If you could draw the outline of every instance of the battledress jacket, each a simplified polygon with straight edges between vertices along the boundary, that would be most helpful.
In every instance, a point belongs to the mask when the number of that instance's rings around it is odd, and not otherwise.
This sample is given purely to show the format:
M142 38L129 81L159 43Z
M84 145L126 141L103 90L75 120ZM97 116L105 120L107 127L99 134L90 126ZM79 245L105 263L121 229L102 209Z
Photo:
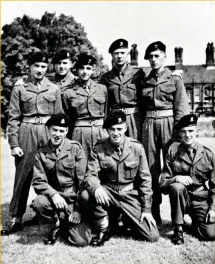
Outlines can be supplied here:
M134 189L138 190L139 194L142 211L147 212L151 212L151 199L152 195L151 182L151 175L149 171L148 164L143 146L136 140L128 137L125 137L124 145L122 151L122 155L119 157L114 147L110 142L109 139L97 143L94 148L91 154L90 158L88 162L88 167L85 180L85 186L92 195L98 187L102 185L111 187L115 191L120 191L123 187L128 185L132 183L134 184Z
M172 183L176 182L177 175L187 175L191 177L193 181L192 185L187 187L188 192L194 191L201 186L205 186L205 191L208 190L208 202L209 210L215 211L215 186L214 163L214 156L211 150L200 144L196 142L194 146L196 152L193 162L189 157L185 149L182 144L175 142L170 147L165 162L163 170L161 174L160 181L160 186L161 190L164 194L168 194L168 188Z
M43 147L39 149L36 155L35 160L35 164L33 172L33 176L32 185L36 193L47 196L50 199L54 194L58 193L62 195L68 203L72 203L76 200L78 192L85 175L87 162L86 157L84 151L82 147L78 142L70 140L66 138L63 146L61 151L58 156L54 153L50 145L50 143Z

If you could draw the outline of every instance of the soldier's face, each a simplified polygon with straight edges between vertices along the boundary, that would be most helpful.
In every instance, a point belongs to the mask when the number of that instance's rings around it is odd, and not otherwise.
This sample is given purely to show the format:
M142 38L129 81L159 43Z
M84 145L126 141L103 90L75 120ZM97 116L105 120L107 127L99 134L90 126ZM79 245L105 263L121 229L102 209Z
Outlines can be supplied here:
M38 80L38 81L43 79L44 75L45 75L47 70L48 64L43 62L37 62L33 64L30 67L31 77L36 80Z
M112 144L115 145L119 145L123 142L125 135L126 130L127 132L127 127L126 123L122 123L124 124L120 124L114 125L110 128L107 129L108 135L109 133L109 138Z
M48 130L49 132L50 140L52 145L56 147L60 146L62 142L66 137L68 130L69 129L65 127L55 126L50 126Z
M149 55L149 61L152 69L159 70L159 69L164 67L164 63L166 56L166 55L163 51L159 50L156 50L152 52Z
M112 56L112 64L118 66L122 66L126 63L128 54L128 49L124 48L119 48L121 49L115 49L117 50L113 51Z
M61 60L54 65L55 70L57 74L62 76L66 76L70 70L72 66L72 63L70 59L63 59Z
M79 78L80 79L85 82L89 80L91 77L94 71L94 67L90 65L83 65L77 70L77 74Z
M189 146L190 146L196 142L196 139L198 135L198 130L196 126L187 126L189 127L185 127L180 130L179 135L181 139L181 142L186 145Z

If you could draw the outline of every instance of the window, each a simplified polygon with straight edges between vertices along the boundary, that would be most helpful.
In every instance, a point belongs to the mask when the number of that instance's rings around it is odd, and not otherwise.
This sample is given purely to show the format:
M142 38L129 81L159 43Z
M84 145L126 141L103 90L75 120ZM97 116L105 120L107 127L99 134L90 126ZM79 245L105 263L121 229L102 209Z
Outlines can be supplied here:
M200 101L200 88L201 87L198 86L194 87L194 101L195 103L199 103Z

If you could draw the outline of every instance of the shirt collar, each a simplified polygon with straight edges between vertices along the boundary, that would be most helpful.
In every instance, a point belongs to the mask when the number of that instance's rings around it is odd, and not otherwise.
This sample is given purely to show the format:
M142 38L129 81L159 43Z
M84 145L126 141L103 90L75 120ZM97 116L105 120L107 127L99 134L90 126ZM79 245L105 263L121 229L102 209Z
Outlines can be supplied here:
M61 76L57 74L56 75L56 81L61 83L64 82L70 77L71 73L70 70L63 79L62 77L61 79Z
M50 143L50 147L52 151L53 152L57 153L56 152L60 153L63 148L65 141L65 139L64 139L61 144L57 147L56 147L51 144L51 140Z
M114 66L114 70L120 75L125 75L125 73L128 67L128 63L125 63L121 69L120 69L116 66Z

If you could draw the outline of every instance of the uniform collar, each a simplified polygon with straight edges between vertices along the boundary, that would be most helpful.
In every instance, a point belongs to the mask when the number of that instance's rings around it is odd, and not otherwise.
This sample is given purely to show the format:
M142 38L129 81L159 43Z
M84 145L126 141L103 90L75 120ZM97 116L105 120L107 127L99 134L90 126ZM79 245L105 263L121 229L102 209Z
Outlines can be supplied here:
M62 83L60 84L65 83L71 82L74 78L74 75L70 72L72 71L69 71L64 78L61 78L61 76L57 74L55 74L55 81L58 83Z
M126 71L128 68L128 63L125 63L121 69L120 69L116 66L113 67L113 69L118 73L116 74L120 75L124 76Z
M116 151L116 146L110 143L109 137L106 141L105 140L104 147L105 152L113 158L121 162L122 161L131 153L131 149L130 151L131 146L129 138L125 136L124 143L121 144L120 149L122 146L122 155L119 157L118 153Z

